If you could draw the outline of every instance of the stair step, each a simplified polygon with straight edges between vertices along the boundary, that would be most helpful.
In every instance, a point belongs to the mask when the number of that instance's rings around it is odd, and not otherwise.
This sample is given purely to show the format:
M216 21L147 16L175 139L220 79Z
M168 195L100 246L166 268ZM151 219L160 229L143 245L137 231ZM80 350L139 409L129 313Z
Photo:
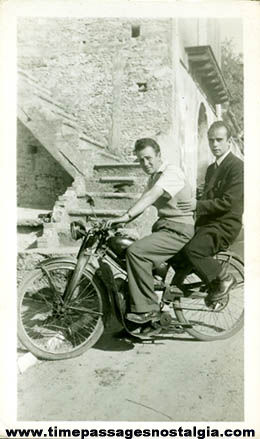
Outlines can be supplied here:
M137 162L121 162L117 163L107 163L94 165L94 169L103 168L108 168L112 167L116 168L120 168L127 169L125 168L134 169L141 169L141 167L139 163Z
M139 163L106 163L102 164L98 164L94 166L94 173L97 175L101 174L105 176L112 176L116 174L116 175L121 176L140 176L144 177L144 174L139 164Z
M43 226L43 220L41 219L22 218L17 220L17 227L23 227L36 228L42 226Z
M92 210L94 209L82 208L77 208L73 209L70 209L68 212L70 216L89 216L94 217L94 213L97 217L108 217L106 218L114 217L118 217L124 214L126 210L97 209Z
M122 184L120 183L127 185L134 185L139 180L135 177L131 177L115 176L117 177L107 176L109 177L103 176L105 177L100 177L99 180L100 183L105 183Z
M118 199L137 199L140 197L141 193L129 192L89 192L86 194L81 194L76 198L85 198L87 194L93 198L102 198L111 199L109 198Z
M117 178L112 180L111 179L107 180L93 179L85 179L85 188L83 193L98 192L105 193L114 192L114 193L118 192L133 193L142 192L144 187L145 182L142 179L138 178L133 182L132 178L130 183L127 181L123 181ZM108 177L103 177L106 178Z
M44 221L44 216L48 216L51 212L50 209L46 209L26 208L18 207L17 210L17 227L38 227L43 225Z
M42 215L48 215L51 211L46 209L42 209L24 208L18 207L17 212L17 243L18 251L23 250L29 248L36 247L38 238L43 234L44 222Z

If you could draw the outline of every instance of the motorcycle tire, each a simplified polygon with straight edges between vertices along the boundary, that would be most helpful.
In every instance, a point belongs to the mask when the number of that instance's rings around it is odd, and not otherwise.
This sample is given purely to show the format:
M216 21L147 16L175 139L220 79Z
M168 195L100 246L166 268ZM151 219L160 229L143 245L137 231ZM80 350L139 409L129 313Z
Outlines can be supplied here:
M209 305L206 298L183 297L178 298L174 301L173 306L176 316L180 323L185 324L185 331L198 340L205 341L210 341L226 339L234 335L243 327L244 321L244 266L242 261L236 255L226 252L221 252L216 255L216 259L223 265L225 265L227 272L231 274L236 278L237 284L228 294L224 299L222 299L215 309ZM183 282L187 284L200 281L202 290L206 292L207 288L195 274L189 274Z
M75 262L61 261L50 261L42 267L34 269L24 280L21 284L18 291L18 321L17 328L19 340L29 351L39 359L52 360L69 359L80 355L94 345L103 333L104 327L104 286L91 266L87 266L79 282L69 303L62 303L62 298L65 288L75 269Z

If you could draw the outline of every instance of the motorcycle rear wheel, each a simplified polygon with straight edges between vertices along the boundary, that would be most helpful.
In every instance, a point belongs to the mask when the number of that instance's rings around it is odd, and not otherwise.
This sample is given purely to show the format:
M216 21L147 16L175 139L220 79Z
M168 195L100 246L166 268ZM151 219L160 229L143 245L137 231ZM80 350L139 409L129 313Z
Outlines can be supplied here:
M44 266L35 269L24 279L18 291L18 338L27 349L39 359L54 360L73 358L80 355L95 344L102 334L104 329L104 323L102 294L104 290L101 282L88 266L84 272L74 291L72 297L68 303L64 304L62 298L65 288L75 269L75 263L66 261L51 262Z
M173 306L176 316L180 323L186 324L185 330L196 339L203 341L211 341L229 338L235 334L243 327L244 319L244 267L242 261L235 255L224 252L216 254L216 259L227 268L227 272L235 276L237 283L235 287L231 290L226 298L222 300L215 310L208 306L207 301L203 298L182 297L175 300ZM200 290L207 292L207 288L195 274L189 274L184 281L185 285L196 282L201 282Z

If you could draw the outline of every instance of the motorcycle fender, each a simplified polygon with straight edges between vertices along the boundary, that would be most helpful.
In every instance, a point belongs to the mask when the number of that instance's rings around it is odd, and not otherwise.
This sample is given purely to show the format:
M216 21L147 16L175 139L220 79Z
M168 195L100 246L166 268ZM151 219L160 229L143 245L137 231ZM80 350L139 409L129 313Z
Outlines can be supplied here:
M54 263L61 262L69 262L76 265L77 261L76 257L68 256L61 256L59 257L51 257L42 261L37 264L36 268L39 268L47 266Z
M219 255L223 255L228 256L230 260L233 259L236 261L242 263L240 264L244 264L243 259L241 259L241 257L237 254L229 250L225 251L222 251L217 254Z
M118 291L116 283L114 277L113 272L109 264L106 262L100 259L99 262L100 269L102 274L102 280L107 290L110 304L112 308L114 314L116 315L115 310L116 306L115 299L115 294L118 294Z

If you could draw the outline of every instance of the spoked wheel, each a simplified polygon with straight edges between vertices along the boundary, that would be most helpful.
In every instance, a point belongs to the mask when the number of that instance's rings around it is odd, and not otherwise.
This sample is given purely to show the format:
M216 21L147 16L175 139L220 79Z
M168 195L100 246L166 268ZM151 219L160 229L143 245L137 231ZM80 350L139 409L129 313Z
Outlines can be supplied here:
M89 269L85 271L75 289L69 302L64 303L63 296L66 286L73 273L75 266L74 262L60 261L51 263L35 270L27 277L19 288L18 311L18 336L20 340L33 354L39 358L52 360L72 358L81 354L96 343L103 331L102 285Z
M176 299L173 305L178 320L182 323L192 325L186 327L186 331L191 335L199 340L207 341L230 338L243 327L244 317L244 267L242 262L234 255L223 252L216 254L216 259L223 265L225 264L228 273L232 274L236 279L236 285L225 298L221 300L214 306L209 305L206 299L207 295L207 288L195 274L191 274L187 276L184 282L189 289L189 284L194 284L194 292L189 296Z

